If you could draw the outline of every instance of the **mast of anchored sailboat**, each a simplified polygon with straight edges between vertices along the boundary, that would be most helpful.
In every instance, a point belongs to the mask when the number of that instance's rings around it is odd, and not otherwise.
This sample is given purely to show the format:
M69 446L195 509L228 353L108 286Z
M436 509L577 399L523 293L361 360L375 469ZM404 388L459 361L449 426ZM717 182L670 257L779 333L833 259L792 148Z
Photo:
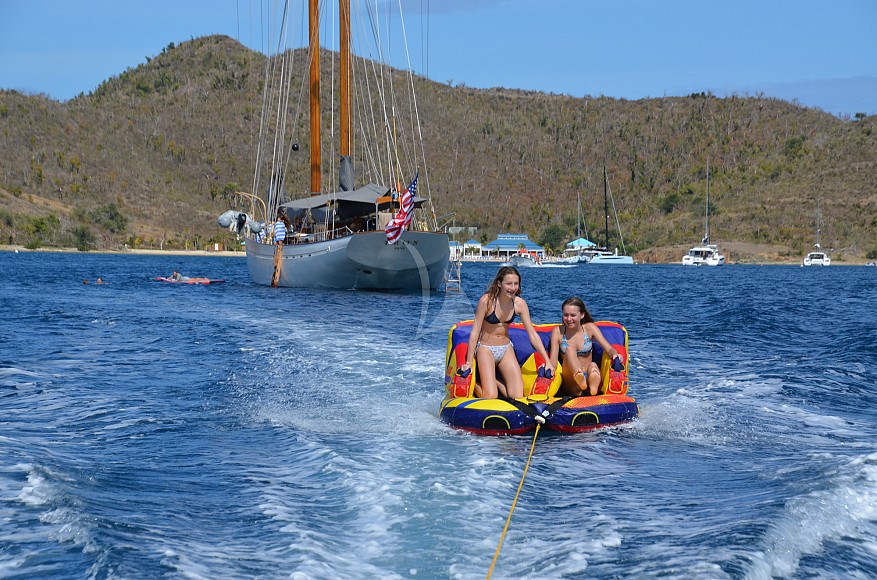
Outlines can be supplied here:
M310 158L311 195L321 194L321 139L320 64L319 13L319 0L309 0L309 40L310 66L309 70ZM352 103L350 85L350 0L339 0L339 29L340 73L339 114L340 156L346 157L350 156L351 144L351 115Z
M340 26L340 100L339 107L340 125L339 129L340 139L340 156L345 157L350 156L351 144L351 117L350 113L352 106L350 83L350 0L339 0Z
M311 195L319 195L321 191L321 150L320 117L320 51L319 28L319 8L317 0L309 0L309 53L310 57L309 78L310 152L310 167Z
M605 164L603 168L604 178L604 203L605 225L605 242L604 246L607 251L609 250L609 245L608 222L609 218L608 211L608 176Z
M709 244L710 240L709 217L709 189L710 179L709 160L707 157L706 166L706 182L707 180L706 189L706 201L705 224L705 234L704 243Z

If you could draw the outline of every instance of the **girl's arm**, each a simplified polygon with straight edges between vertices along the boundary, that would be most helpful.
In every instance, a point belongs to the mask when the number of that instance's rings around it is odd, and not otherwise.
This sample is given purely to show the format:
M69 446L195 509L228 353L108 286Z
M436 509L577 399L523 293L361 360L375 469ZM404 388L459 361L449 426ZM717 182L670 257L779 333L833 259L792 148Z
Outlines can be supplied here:
M526 330L532 346L543 358L546 362L545 364L547 368L553 371L555 366L545 349L543 344L538 334L533 326L530 318L529 309L524 299L516 296L515 303L516 309L519 313L522 322Z
M610 360L620 356L617 350L606 340L598 326L593 323L587 323L586 327L592 340L598 342L603 348L605 353L610 356Z
M487 295L483 295L478 301L475 312L467 349L466 361L460 368L464 370L471 368L474 358L476 345L480 334L483 321L486 311Z
M550 339L550 359L553 367L556 368L559 358L559 347L561 339L560 327L555 327L552 331Z

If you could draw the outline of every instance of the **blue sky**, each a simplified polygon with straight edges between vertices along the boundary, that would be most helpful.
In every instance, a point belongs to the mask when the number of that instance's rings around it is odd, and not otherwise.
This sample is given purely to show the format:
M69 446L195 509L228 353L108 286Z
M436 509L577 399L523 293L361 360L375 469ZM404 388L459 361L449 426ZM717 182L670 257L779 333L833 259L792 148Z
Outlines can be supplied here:
M435 81L478 88L506 87L580 96L606 96L630 99L682 95L706 90L720 96L731 94L773 96L843 116L858 113L877 114L877 0L404 0L413 69ZM261 14L275 4L274 0L0 0L0 88L45 94L62 101L91 91L106 79L145 62L168 45L211 34L225 34L255 49L262 49ZM428 7L428 20L421 16Z

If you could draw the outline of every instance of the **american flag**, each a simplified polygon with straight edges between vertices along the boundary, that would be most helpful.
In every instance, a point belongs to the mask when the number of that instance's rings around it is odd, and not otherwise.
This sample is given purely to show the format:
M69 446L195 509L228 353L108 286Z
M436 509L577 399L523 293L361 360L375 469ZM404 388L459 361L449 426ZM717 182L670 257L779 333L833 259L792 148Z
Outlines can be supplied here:
M416 193L418 174L403 193L401 199L401 207L399 211L387 225L385 229L388 244L394 244L401 236L403 231L410 226L413 217L414 203L414 197Z

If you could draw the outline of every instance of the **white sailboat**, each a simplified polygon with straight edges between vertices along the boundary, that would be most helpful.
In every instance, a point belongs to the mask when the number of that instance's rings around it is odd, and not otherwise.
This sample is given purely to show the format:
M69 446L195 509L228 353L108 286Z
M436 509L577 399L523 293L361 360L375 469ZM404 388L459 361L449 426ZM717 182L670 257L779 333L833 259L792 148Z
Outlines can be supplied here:
M821 216L819 206L819 202L817 199L816 226L816 239L813 251L810 252L804 257L802 265L805 266L828 266L831 262L829 255L821 249L820 240Z
M412 116L397 122L394 112L403 108L387 103L398 103L398 95L381 94L376 99L394 110L374 112L364 96L394 86L392 69L371 61L354 62L350 50L350 0L339 0L339 55L338 74L339 147L331 153L341 159L337 186L322 187L320 91L320 2L309 0L309 46L308 57L310 190L310 196L284 201L283 176L299 145L286 132L297 125L294 119L287 120L287 111L293 112L293 89L305 83L291 78L296 51L285 50L267 59L260 134L271 135L275 143L262 142L258 151L252 194L241 194L250 206L237 213L233 210L220 217L220 226L234 228L245 240L247 263L251 279L257 284L286 287L391 290L437 289L444 280L450 254L449 236L438 228L434 212L427 212L428 200L412 191L409 199L400 185L414 178L409 190L416 189L418 178L428 191L429 185L422 145L413 147L397 137L396 126L421 126L413 93L413 77L409 72L404 84L411 93L406 107ZM280 209L295 224L284 243L275 243L271 230ZM354 158L367 168L368 177L378 182L355 187ZM384 229L401 216L405 225L400 237L392 239ZM288 38L287 16L296 12L285 6L277 38L284 41ZM352 86L363 75L372 75L368 89L356 92ZM266 193L259 195L264 175L271 175ZM369 119L353 125L354 109ZM403 160L408 160L410 167L403 170ZM402 201L408 199L409 205L403 211ZM354 152L353 143L362 149Z
M709 210L709 188L710 180L709 163L707 160L707 176L706 199L705 222L705 235L702 239L700 244L692 247L682 259L682 265L703 266L721 266L725 264L725 256L720 253L717 245L710 243Z
M586 250L596 245L582 237L581 226L583 219L581 203L581 194L577 191L577 220L576 233L577 239L567 244L564 250L563 255L555 260L557 263L566 264L579 264L588 262L588 257L585 253Z
M608 175L605 167L603 168L604 184L604 208L605 226L604 230L605 238L604 246L585 251L584 253L588 258L588 264L616 264L625 265L634 264L633 257L618 253L618 246L613 251L609 251L609 196ZM620 238L620 227L613 199L612 204L617 228ZM623 238L621 242L623 247Z

